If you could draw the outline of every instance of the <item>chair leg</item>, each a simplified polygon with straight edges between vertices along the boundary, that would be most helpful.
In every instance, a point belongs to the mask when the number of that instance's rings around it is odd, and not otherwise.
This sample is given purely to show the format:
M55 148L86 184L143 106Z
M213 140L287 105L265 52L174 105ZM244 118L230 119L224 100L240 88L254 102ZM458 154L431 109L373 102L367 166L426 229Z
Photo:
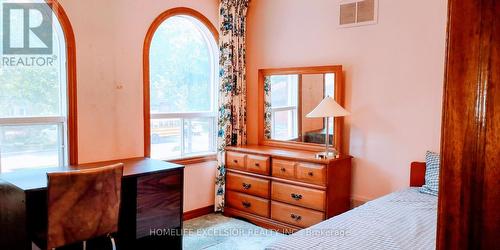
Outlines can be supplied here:
M110 235L109 234L110 241L111 239L112 246L112 250L116 250L116 246L114 238Z
M83 250L86 250L86 243L88 242L84 241L83 242Z

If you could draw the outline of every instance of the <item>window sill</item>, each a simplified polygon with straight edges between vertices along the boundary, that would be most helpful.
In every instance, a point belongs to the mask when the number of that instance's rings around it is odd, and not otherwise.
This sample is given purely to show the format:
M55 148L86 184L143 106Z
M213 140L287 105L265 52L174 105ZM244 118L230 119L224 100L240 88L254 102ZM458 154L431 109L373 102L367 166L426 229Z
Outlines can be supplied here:
M185 158L170 160L165 160L165 161L177 164L184 165L188 165L206 162L212 161L216 161L217 159L217 154L215 153L211 154L189 157Z

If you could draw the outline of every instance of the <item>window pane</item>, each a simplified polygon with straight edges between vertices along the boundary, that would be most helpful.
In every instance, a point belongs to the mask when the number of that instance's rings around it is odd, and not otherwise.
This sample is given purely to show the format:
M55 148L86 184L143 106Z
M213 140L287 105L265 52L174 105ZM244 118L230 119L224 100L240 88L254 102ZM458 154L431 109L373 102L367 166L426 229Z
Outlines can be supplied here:
M181 156L181 119L151 119L151 157L155 159L166 159L177 158Z
M211 52L207 39L199 26L198 21L190 17L182 16L175 16L168 19L159 26L152 40L150 50L150 83L151 93L150 97L151 113L172 113L195 112L212 111L213 96L212 81L214 78L214 57Z
M273 121L273 126L272 130L273 136L272 138L278 140L291 140L297 138L296 115L296 111L292 110L286 110L282 111L274 112Z
M53 25L52 30L38 30L38 32L52 37L52 54L40 54L10 55L4 54L3 44L0 42L0 55L3 55L0 65L0 117L62 116L64 116L65 110L62 106L65 102L65 97L60 94L65 93L66 77L66 55L64 35L61 27L56 16L52 15ZM4 15L10 19L8 21L12 31L23 31L23 11L15 15L15 11L9 15ZM30 48L45 47L44 43L34 35L30 34ZM12 44L22 44L23 39L22 32L11 32L11 40ZM30 20L35 23L41 22L42 15L36 11L30 11ZM3 5L0 5L0 13L7 14L3 12ZM3 37L2 30L0 27L0 37ZM52 12L50 8L46 6L48 12Z
M297 106L298 90L298 75L275 75L270 77L271 79L271 106L274 107L293 106Z
M329 73L325 74L325 96L329 96L334 97L335 87L335 74L333 73Z
M60 162L60 152L63 152L61 138L62 133L60 125L30 125L24 126L0 126L0 156L2 172L8 172L17 169L39 167L59 166Z
M184 153L187 155L194 154L205 153L213 151L214 145L214 118L198 118L194 119L186 119L184 123Z

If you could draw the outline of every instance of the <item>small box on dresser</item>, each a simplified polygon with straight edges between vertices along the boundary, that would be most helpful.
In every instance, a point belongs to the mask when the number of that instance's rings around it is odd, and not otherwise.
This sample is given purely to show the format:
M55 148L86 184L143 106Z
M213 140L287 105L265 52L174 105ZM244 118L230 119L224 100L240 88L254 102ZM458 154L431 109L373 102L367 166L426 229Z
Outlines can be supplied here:
M291 233L315 224L346 211L350 208L351 178L351 156L343 155L333 159L315 159L315 152L258 145L248 145L240 147L226 147L226 156L227 173L226 178L226 198L224 214L227 216L244 218L251 222L264 227L287 233Z

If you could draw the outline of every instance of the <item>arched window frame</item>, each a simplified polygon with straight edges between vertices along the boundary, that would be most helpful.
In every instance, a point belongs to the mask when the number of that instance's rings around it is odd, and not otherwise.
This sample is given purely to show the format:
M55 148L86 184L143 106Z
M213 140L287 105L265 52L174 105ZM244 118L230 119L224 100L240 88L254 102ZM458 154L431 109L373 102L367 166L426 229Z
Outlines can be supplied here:
M194 18L201 22L210 32L217 44L219 37L218 32L214 25L203 15L197 11L186 7L180 7L176 8L170 9L160 14L151 24L146 35L143 48L143 103L144 125L144 157L151 157L151 127L150 92L150 66L149 64L151 43L155 33L159 26L170 17L183 15ZM215 159L215 151L213 156L197 156L175 160L175 162L186 164L190 164L203 161ZM217 88L217 81L215 84L215 88Z
M62 86L66 93L66 97L62 99L66 102L66 116L64 122L64 134L65 154L66 158L62 162L63 165L74 165L78 164L78 147L77 124L77 105L76 72L76 50L75 39L73 29L66 12L57 0L44 0L47 5L51 8L54 15L57 19L63 32L66 48L65 54L66 64L66 74L65 78L66 82L66 86ZM47 117L40 117L30 118L2 118L0 125L24 125L45 123L54 122L54 119ZM0 165L0 172L2 171Z
M66 77L67 83L67 125L68 155L68 162L70 165L74 165L78 164L78 141L77 118L77 87L76 64L76 45L74 33L71 23L64 9L57 0L46 0L46 1L52 9L55 15L58 19L63 31L66 43L66 57L67 67L66 71L67 75Z

